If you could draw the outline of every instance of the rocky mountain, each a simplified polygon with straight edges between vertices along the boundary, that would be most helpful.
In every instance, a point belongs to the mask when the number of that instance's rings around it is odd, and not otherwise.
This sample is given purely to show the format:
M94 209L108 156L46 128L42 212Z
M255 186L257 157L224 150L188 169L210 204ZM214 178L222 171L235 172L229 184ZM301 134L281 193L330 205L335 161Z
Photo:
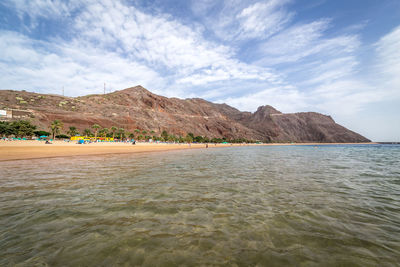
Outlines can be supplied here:
M154 131L158 134L165 130L169 133L183 136L190 132L211 138L215 137L220 138L225 137L229 139L244 138L254 140L281 142L369 142L370 140L337 124L331 117L313 112L308 112L284 114L270 106L260 106L256 112L242 112L225 104L215 104L199 98L189 99L168 98L154 94L140 86L136 86L104 95L90 95L79 97L66 97L58 95L40 94L22 91L0 90L0 109L12 109L25 110L28 117L35 123L46 130L53 119L62 119L66 130L69 126L75 126L80 130L88 128L95 123L107 128L114 126L121 127L131 132L136 129Z

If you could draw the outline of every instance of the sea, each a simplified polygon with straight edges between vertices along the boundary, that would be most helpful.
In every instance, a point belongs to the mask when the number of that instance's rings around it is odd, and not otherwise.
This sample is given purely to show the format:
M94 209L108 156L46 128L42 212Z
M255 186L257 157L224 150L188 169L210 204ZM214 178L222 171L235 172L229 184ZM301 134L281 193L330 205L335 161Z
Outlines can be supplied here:
M244 146L238 147L197 149L177 151L95 156L65 157L0 162L0 266L394 266L400 266L400 145L379 145Z

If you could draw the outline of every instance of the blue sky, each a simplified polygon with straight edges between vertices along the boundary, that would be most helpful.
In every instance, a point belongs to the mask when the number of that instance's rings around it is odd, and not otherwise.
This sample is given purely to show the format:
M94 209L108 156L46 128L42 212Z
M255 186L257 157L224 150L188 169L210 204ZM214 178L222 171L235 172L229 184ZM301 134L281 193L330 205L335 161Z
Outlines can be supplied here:
M184 98L199 97L215 102L229 104L243 111L255 111L258 106L270 104L283 112L315 111L331 115L339 123L375 141L400 141L400 0L297 0L241 1L195 0L191 1L143 0L64 1L60 0L2 0L0 4L0 88L60 94L63 86L66 95L75 96L102 92L105 81L109 92L140 84L155 93L167 96Z

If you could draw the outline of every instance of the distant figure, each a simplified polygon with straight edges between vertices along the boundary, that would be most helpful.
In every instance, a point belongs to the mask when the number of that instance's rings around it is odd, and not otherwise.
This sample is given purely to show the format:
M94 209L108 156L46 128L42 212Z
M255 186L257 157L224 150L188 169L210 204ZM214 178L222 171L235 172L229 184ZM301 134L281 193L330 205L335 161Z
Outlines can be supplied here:
M134 141L133 139L132 145L135 145L136 143L135 139Z
M208 144L206 144L206 148L208 148Z
M46 140L45 144L53 144L47 140Z

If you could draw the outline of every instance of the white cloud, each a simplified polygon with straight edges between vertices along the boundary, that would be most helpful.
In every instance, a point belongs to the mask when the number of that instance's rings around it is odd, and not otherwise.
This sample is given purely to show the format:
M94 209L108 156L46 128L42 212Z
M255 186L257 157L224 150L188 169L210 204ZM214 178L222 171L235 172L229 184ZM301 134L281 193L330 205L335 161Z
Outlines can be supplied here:
M226 103L244 111L254 111L260 106L268 104L273 106L279 110L286 112L294 112L308 108L307 98L304 94L294 87L286 85L287 86L273 87L264 89L257 92L248 94L238 97L229 97L217 100L217 102L222 103Z
M376 68L374 70L379 76L378 80L382 88L389 89L389 94L393 97L400 97L400 26L399 26L380 39L376 44L376 51L378 55L378 60Z
M104 81L119 89L128 87L132 85L141 84L147 86L163 84L161 79L157 73L145 66L127 60L114 53L90 47L85 47L78 44L57 45L43 41L39 42L22 35L9 32L0 31L0 82L3 88L16 89L31 89L54 93L60 92L62 86L65 86L68 95L79 95L98 92L102 92L102 86Z
M375 88L362 81L355 79L343 79L319 85L311 92L313 99L312 106L317 109L335 115L351 115L356 113L362 111L365 105L371 103L381 101L384 97L376 92Z
M29 25L22 25L29 31L39 25L38 21L40 18L51 19L61 19L66 18L71 16L71 12L76 9L80 7L81 2L79 1L50 0L15 0L17 1L9 0L5 0L2 4L6 6L15 10L18 17L23 21L25 16L29 17Z
M221 39L227 41L241 41L254 38L259 39L265 39L276 33L284 27L293 18L293 13L287 11L286 5L292 1L286 0L249 1L229 1L213 2L207 1L199 3L201 1L192 1L192 11L197 15L202 17L207 28L211 30Z
M235 59L234 51L226 46L207 41L202 37L201 32L184 25L166 15L160 15L156 16L143 13L134 7L127 7L118 2L103 4L96 3L89 6L77 19L77 27L82 35L89 39L93 43L105 46L119 46L131 59L142 60L152 67L163 71L164 69L174 72L179 83L184 82L194 84L207 83L231 78L236 79L263 79L272 75L267 69L247 65Z
M80 87L89 89L105 80L117 86L127 86L139 84L147 85L154 90L171 95L169 91L177 86L166 86L172 83L184 84L188 86L206 84L230 79L245 80L258 79L262 81L276 82L280 78L270 70L262 67L252 66L235 59L234 50L227 46L205 40L200 29L187 26L174 19L170 15L161 14L153 15L144 13L133 6L128 6L120 1L75 1L73 6L70 1L65 3L56 1L46 6L46 1L36 1L30 2L31 8L35 10L30 16L45 17L63 16L63 12L67 13L73 9L76 14L69 22L73 27L69 29L74 37L69 43L62 40L50 39L46 42L42 41L36 41L25 36L18 35L14 40L15 44L7 44L11 35L3 33L3 44L8 49L3 51L4 59L8 57L17 57L25 53L29 53L30 62L25 62L23 67L34 69L29 73L22 72L22 62L15 59L11 60L6 63L16 68L15 75L7 76L9 81L3 84L27 89L32 88L32 84L52 90L52 87L60 87L65 80L71 80L70 75L63 70L63 65L73 69L77 75L83 75ZM60 70L59 74L51 77L45 77L48 70ZM26 83L16 82L17 73L25 75ZM27 12L26 7L18 4L14 7L21 13ZM58 59L51 61L38 60L51 57ZM54 9L59 11L49 16L49 12ZM61 80L56 83L56 77ZM75 11L76 6L81 8ZM62 79L62 74L67 76ZM75 81L81 78L75 77ZM79 88L78 82L75 88Z
M275 0L264 2L258 2L242 10L236 17L240 22L240 31L237 35L239 39L250 38L266 38L274 34L283 28L283 26L289 22L292 16L293 15L282 8L289 1Z
M281 32L260 45L256 53L263 54L262 58L257 60L256 64L261 65L274 65L284 63L296 62L317 54L323 55L325 58L335 56L338 54L347 54L352 53L361 45L358 36L354 35L344 35L331 38L324 38L324 32L329 26L329 20L324 19L307 24L293 26Z

